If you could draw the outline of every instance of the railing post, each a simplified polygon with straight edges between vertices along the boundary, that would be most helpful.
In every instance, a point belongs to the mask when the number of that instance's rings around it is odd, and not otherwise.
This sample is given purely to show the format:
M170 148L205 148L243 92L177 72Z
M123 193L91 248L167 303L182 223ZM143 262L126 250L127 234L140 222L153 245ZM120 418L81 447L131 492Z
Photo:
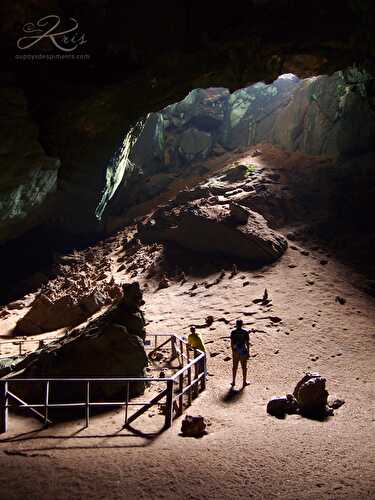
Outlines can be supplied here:
M199 392L199 386L198 373L199 375L198 365L197 360L196 362L195 360L194 367L194 397L197 397ZM194 359L196 360L197 356L197 351L194 347Z
M206 386L207 374L207 357L205 352L204 354L203 361L203 365L204 369L203 374L201 387L202 391L205 390Z
M172 357L173 360L177 358L178 357L176 347L176 339L174 335L172 335L171 338Z
M45 401L45 408L44 425L47 426L48 424L48 413L49 395L49 380L46 381Z
M90 400L90 381L86 381L86 429L89 425L90 415L90 408L89 404Z
M184 376L182 372L179 376L179 394L180 392L179 399L179 415L182 415L183 413L183 378Z
M6 433L8 429L8 382L0 380L0 414L1 412L0 419L0 433Z
M128 417L128 412L129 394L129 381L127 381L126 390L126 397L125 414L125 418L124 422L125 426L127 425Z
M188 369L188 384L189 388L187 392L188 392L188 401L189 407L192 403L192 389L191 384L192 380L192 376L191 365ZM186 346L187 359L187 363L190 364L190 351L189 346Z
M165 429L169 429L172 425L173 419L173 386L174 382L173 379L168 379L167 382L167 388L166 403L165 424Z
M181 362L181 366L183 369L184 365L184 351L183 347L184 347L182 340L180 340L180 348Z

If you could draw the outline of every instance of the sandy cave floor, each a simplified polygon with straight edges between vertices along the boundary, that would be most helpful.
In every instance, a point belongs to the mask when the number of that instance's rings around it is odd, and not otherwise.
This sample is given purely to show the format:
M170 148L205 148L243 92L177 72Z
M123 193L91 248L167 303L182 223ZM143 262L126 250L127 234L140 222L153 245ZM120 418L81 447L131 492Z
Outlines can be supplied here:
M209 378L206 390L185 413L204 415L209 421L209 434L200 439L179 437L181 419L177 419L171 429L154 439L137 436L122 428L124 415L121 409L92 417L89 429L83 429L84 419L54 425L42 430L39 422L27 417L11 415L9 433L0 437L0 461L1 499L160 499L189 498L230 499L234 498L333 499L375 499L375 379L373 366L375 357L375 299L354 287L355 273L323 250L291 243L285 255L275 264L256 271L241 270L231 279L229 271L217 285L206 288L202 282L213 283L222 270L211 265L205 276L188 275L188 281L182 285L172 280L169 288L156 291L156 283L149 282L144 295L148 332L186 335L191 324L203 325L207 316L212 315L215 320L212 326L201 330L207 346ZM326 377L329 394L347 401L333 416L324 422L305 419L296 415L280 420L266 415L266 404L271 397L292 392L297 381L309 370L318 371ZM249 370L251 386L230 395L231 365L228 335L237 318L243 318L246 327L257 330L251 335L252 349ZM261 157L249 158L263 168L276 165L281 169L301 165L301 159L266 147ZM26 312L33 295L23 300L26 308L12 310L7 318L0 319L1 341L12 340L11 331L19 317ZM147 414L135 423L144 432L157 431L163 424L163 416ZM115 240L111 247L112 273L117 282L135 278L119 271L119 247ZM164 195L167 200L185 187L196 184L196 180L184 179ZM262 296L266 287L272 300L272 308L268 310L252 301ZM212 160L212 173L220 166L233 164L233 155ZM20 347L13 343L2 346L2 354L16 353ZM136 215L147 213L151 203L134 211ZM52 337L62 331L35 337L35 348L40 338ZM343 305L335 301L338 295L347 301ZM281 318L281 322L272 322L268 316ZM192 283L199 283L198 288L192 292Z
M164 290L145 293L146 316L151 322L148 327L149 332L174 332L185 335L190 324L203 323L207 315L230 320L230 326L218 320L208 329L201 330L207 343L210 376L207 389L186 413L205 415L210 421L209 434L201 439L179 437L181 419L176 420L172 428L154 440L135 436L122 429L123 412L117 411L94 417L88 430L82 429L83 421L60 424L40 431L38 422L18 416L10 416L10 431L0 442L0 477L3 486L0 499L118 498L229 498L352 499L375 498L375 456L374 452L375 416L374 392L375 314L374 300L351 286L347 281L348 269L329 258L326 266L320 264L323 253L300 254L301 247L290 248L278 263L256 272L240 272L230 280L229 274L217 285L208 289L199 286L194 297L186 293L191 288L192 280L183 285L175 284ZM328 379L328 392L347 401L333 417L324 422L309 420L293 415L281 421L266 415L265 407L269 397L290 392L303 373L309 369L319 371ZM248 326L262 331L252 334L252 356L249 369L251 385L232 398L228 396L232 361L224 361L230 352L227 336L233 322L240 316ZM274 304L271 311L265 312L251 301L261 295L266 287ZM158 415L139 421L141 430L155 430L161 422ZM283 318L277 325L264 318L270 315ZM335 301L337 295L344 297L347 303L341 305ZM214 280L218 275L212 275L206 281Z

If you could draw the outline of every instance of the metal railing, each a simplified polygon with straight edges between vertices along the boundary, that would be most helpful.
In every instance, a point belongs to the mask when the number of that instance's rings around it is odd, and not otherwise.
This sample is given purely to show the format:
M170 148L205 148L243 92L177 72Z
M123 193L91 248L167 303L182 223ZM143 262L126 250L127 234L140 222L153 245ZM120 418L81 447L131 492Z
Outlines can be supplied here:
M163 429L169 428L172 424L174 416L180 416L184 410L184 398L190 406L193 398L198 396L199 392L205 389L207 373L206 354L196 349L191 349L185 340L173 334L153 334L156 343L158 337L168 337L167 341L155 346L148 356L152 360L153 354L162 347L171 346L171 359L178 359L179 364L177 372L171 376L167 377L110 377L102 378L98 377L82 378L26 378L0 379L0 433L8 432L9 409L20 409L24 408L30 411L47 425L52 423L49 418L49 408L85 408L85 426L88 427L90 422L90 409L94 407L124 407L124 428L129 425L154 405L163 404L164 408L165 421ZM51 402L51 387L53 383L85 384L85 396L83 401L57 403ZM124 399L120 401L92 401L90 396L93 383L117 383L123 386ZM44 385L44 402L28 404L10 390L12 384L35 384L35 383ZM139 401L131 402L130 393L131 385L141 382L162 384L166 387L149 401ZM136 412L129 416L129 406L141 406ZM164 399L164 403L160 402Z

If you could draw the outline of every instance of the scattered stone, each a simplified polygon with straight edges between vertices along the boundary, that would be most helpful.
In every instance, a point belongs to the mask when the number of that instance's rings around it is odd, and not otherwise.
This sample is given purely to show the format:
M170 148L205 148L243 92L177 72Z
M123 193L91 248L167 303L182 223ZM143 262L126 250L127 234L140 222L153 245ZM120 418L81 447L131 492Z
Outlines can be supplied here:
M320 264L324 266L328 264L328 260L322 259L321 261L320 259Z
M278 323L282 321L282 318L275 316L270 316L266 319L268 319L273 323Z
M310 254L310 252L306 250L302 250L300 253L304 256L309 256Z
M238 269L236 264L233 264L232 269L232 271L230 275L230 278L232 278L236 275L238 274Z
M217 352L212 352L211 354L210 352L210 357L215 357L219 355L221 353Z
M161 278L158 286L158 290L164 289L169 287L170 285L170 283L166 275L164 273Z
M297 265L295 264L289 264L288 267L292 269L297 267Z
M285 414L290 414L297 413L298 409L298 404L293 395L289 394L284 397L275 397L270 400L267 405L267 413L271 415L276 417L281 418L285 417Z
M216 322L222 322L226 324L228 324L231 322L225 318L220 318L216 320L218 321Z
M335 301L336 302L340 304L340 305L344 305L346 303L346 299L342 297L338 296L336 296Z
M274 351L274 354L278 354L279 352L278 348L277 350Z
M214 321L214 317L212 315L208 315L210 316L207 316L205 320L205 324L208 326L211 326L212 325Z
M329 403L329 407L333 409L334 410L338 409L343 405L345 404L345 400L338 399L334 399L333 401Z
M193 416L187 415L182 422L181 427L181 435L189 437L201 437L207 433L207 425L206 421L203 416L197 415L199 416Z
M232 359L230 358L232 357L228 356L224 358L224 361L229 361Z
M242 285L244 287L248 286L249 284L250 286L250 281L244 281Z

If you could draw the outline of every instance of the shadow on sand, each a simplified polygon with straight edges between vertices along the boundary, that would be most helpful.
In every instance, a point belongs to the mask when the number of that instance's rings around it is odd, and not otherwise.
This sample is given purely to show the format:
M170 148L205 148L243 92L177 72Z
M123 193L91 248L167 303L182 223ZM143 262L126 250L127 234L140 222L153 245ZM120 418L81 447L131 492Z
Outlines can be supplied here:
M221 400L225 403L233 403L237 401L243 396L244 392L244 388L238 389L231 387L221 398Z

